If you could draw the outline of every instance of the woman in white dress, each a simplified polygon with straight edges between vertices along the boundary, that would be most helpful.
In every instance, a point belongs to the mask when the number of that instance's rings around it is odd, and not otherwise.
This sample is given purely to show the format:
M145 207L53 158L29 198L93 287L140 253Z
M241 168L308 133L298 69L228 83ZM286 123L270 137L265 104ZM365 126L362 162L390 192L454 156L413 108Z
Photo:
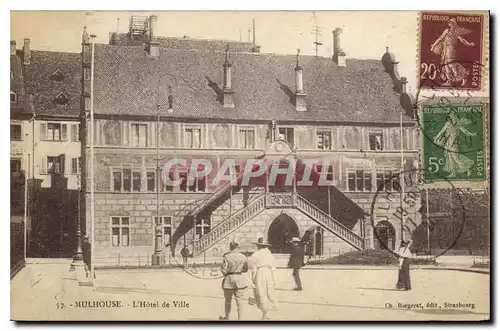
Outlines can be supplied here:
M270 245L264 242L263 238L259 238L257 242L254 242L258 249L257 251L253 253L248 262L251 272L251 277L254 288L255 302L257 306L262 312L262 320L268 320L268 311L277 309L277 303L275 299L275 285L276 263L269 249Z

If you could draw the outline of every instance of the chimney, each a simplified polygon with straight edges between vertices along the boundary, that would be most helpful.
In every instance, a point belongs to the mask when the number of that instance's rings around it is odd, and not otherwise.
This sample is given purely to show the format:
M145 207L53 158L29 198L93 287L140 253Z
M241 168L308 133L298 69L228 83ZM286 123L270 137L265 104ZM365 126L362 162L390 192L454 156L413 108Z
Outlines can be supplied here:
M340 45L340 36L342 32L342 29L338 28L336 28L336 29L332 31L333 35L333 47L334 51L332 59L337 63L338 66L346 67L346 54L342 49Z
M25 38L24 40L23 55L23 64L25 65L29 65L30 63L31 54L30 51L30 40L29 38Z
M156 15L151 15L149 18L149 41L148 46L149 54L154 57L158 57L159 55L159 42L158 44L156 33L157 35L157 21L158 19Z
M224 72L223 95L223 107L226 108L234 108L234 96L233 98L234 93L232 90L232 66L230 62L228 60L229 44L227 44L227 46L225 54L225 61L223 65Z
M306 104L305 99L306 95L304 91L303 80L303 69L300 65L299 63L299 59L300 49L298 49L296 60L295 73L295 85L296 89L295 98L295 102L296 110L299 111L306 111Z
M16 55L16 42L15 40L11 40L10 43L10 54L12 55Z

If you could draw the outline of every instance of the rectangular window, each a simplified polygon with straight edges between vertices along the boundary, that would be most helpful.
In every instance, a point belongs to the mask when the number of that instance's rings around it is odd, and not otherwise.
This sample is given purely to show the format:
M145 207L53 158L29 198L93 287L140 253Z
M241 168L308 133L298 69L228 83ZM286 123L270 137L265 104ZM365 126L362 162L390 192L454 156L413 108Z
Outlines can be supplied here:
M398 176L394 176L394 172L393 172L389 170L379 170L376 174L376 180L377 190L392 191L398 191L399 189L400 180Z
M329 183L333 181L334 177L333 170L333 166L331 165L318 165L317 168L317 172L320 174L321 178L325 178L324 172L326 172L326 179Z
M21 174L21 159L20 159L14 158L16 159L11 159L10 163L10 167L11 175L14 176L20 176Z
M119 247L130 246L130 228L129 217L111 217L111 243L113 247Z
M47 169L48 173L56 174L60 174L63 173L63 161L61 157L52 157L48 156L47 159Z
M252 128L241 128L243 129L239 129L239 148L244 149L254 149L255 147L255 130Z
M133 148L134 147L147 147L147 142L148 138L147 133L147 124L131 124L132 139L131 139Z
M383 150L383 136L382 132L369 132L369 140L370 150L380 151Z
M10 128L11 141L18 141L22 140L22 126L19 124L12 124L11 123Z
M47 134L46 139L49 140L53 140L57 141L61 140L61 124L57 123L48 123L47 126Z
M131 192L132 189L135 192L141 191L141 171L129 168L124 168L120 169L113 169L113 190L117 192Z
M280 127L278 131L278 137L280 140L284 140L288 142L290 145L294 146L294 128Z
M131 190L131 183L132 179L131 176L132 174L131 169L124 169L122 170L123 174L123 191L128 192L132 191Z
M201 129L199 128L186 128L185 131L185 147L190 148L200 148L201 146Z
M74 142L78 142L80 140L79 137L79 124L71 124L71 141Z
M150 192L154 192L156 191L155 172L156 171L147 171L147 191Z
M160 216L160 220L162 227L162 234L163 236L162 241L164 246L166 246L170 244L171 237L172 233L172 218L169 216ZM154 216L154 221L156 225L158 218Z
M332 135L330 130L317 130L316 134L317 136L317 148L323 150L330 150L332 146Z
M141 190L141 172L139 171L133 171L133 191L136 192L140 192Z
M79 174L80 172L80 163L81 159L79 158L72 158L71 161L71 170L72 174Z
M200 237L210 232L211 228L211 215L207 215L209 216L203 216L198 219L196 223L196 235L200 235L198 236Z
M348 171L348 191L372 191L372 174L370 170L358 170L354 171L350 170L352 171Z
M179 172L179 176L180 182L179 190L182 192L187 192L187 172Z
M121 192L122 184L122 172L121 170L115 171L117 170L113 171L113 190L116 192Z

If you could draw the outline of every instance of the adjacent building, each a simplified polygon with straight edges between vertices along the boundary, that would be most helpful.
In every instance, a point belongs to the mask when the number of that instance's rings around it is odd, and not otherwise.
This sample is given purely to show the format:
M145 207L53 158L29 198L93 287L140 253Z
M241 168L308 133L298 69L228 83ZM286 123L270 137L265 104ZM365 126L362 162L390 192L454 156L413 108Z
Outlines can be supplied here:
M80 78L80 54L31 50L30 39L25 39L22 49L18 50L14 41L10 43L11 61L11 89L10 93L11 113L11 176L23 186L26 178L27 190L26 195L19 193L15 180L11 180L12 201L13 211L22 221L25 216L28 229L28 256L59 257L71 257L75 250L75 230L79 212L78 193L80 182L80 157L81 153L79 124L81 87ZM24 214L25 201L28 208Z

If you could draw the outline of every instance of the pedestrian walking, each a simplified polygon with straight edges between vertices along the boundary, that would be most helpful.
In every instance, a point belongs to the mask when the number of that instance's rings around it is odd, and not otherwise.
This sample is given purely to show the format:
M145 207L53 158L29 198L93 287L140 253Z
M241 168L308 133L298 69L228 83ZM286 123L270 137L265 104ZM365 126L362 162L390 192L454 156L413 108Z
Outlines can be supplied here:
M298 237L293 237L291 240L292 248L290 258L288 263L288 267L293 269L293 275L296 286L294 289L296 291L303 291L302 283L300 277L299 271L304 265L304 245Z
M410 252L409 248L411 241L402 241L399 248L398 253L399 259L399 263L398 280L396 286L398 289L407 290L411 290L410 270L409 269L412 256L411 252Z
M239 244L234 241L230 243L230 252L224 254L221 269L222 273L224 276L222 283L222 287L225 300L225 315L218 318L221 320L228 320L231 310L232 298L234 295L238 311L238 318L239 320L243 319L244 308L246 297L246 290L248 286L248 280L245 274L248 270L248 266L247 257L239 251Z
M188 258L190 253L189 252L188 246L185 243L181 251L181 255L183 260L183 267L186 268L188 267Z
M255 302L257 306L262 312L262 320L268 320L268 311L277 309L277 303L275 299L276 262L269 249L270 245L261 237L254 243L257 247L257 251L253 253L249 260L249 263L251 271L251 277L254 288Z

